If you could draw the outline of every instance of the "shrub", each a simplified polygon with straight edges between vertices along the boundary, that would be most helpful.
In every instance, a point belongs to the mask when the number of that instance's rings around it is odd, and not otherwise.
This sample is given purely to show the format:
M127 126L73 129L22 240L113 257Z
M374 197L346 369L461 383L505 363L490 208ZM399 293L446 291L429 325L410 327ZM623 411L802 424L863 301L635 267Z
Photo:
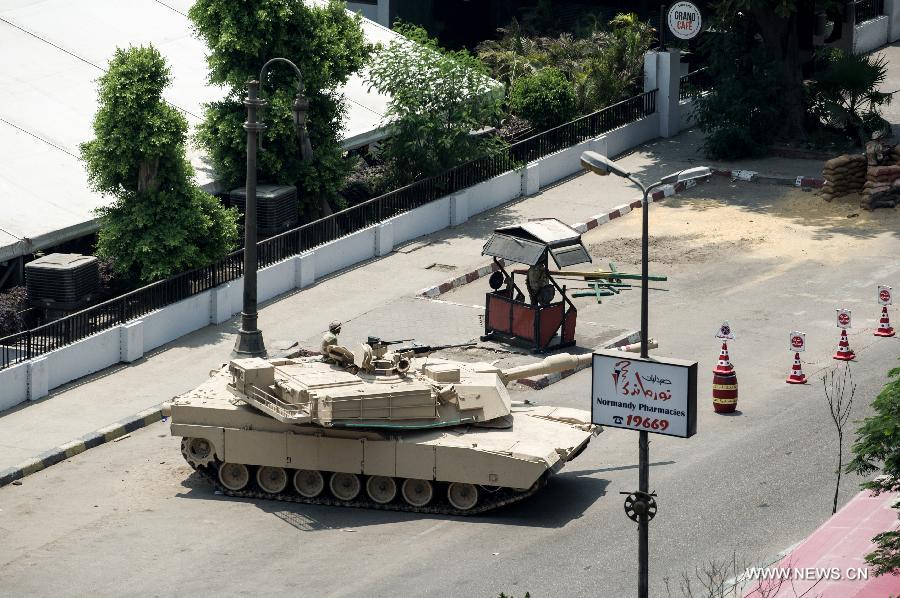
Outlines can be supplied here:
M520 78L513 86L510 96L510 106L514 113L527 119L540 130L551 128L571 120L576 115L576 103L573 88L561 71L555 68L545 68L533 75Z

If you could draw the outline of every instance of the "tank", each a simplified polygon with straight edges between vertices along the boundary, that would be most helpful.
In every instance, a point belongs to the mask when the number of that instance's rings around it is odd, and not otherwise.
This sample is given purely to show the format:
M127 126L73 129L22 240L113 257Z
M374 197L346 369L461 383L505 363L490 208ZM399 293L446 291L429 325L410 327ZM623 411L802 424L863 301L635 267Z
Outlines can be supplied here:
M436 358L430 354L443 347L411 347L392 349L392 343L372 338L352 351L340 346L329 347L329 356L274 359L235 359L210 373L210 378L196 389L177 398L163 410L171 417L171 435L182 437L181 448L186 461L225 495L309 503L466 515L484 512L522 499L535 492L584 449L601 428L590 423L589 411L512 402L506 387L511 381L539 374L565 371L590 362L591 355L558 354L533 364L503 370L489 363L469 363Z

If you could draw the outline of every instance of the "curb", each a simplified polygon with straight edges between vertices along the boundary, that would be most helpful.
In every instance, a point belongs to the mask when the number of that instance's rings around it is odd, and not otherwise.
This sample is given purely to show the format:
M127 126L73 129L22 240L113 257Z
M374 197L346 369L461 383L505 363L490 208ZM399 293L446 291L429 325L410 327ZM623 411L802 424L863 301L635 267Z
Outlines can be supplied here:
M797 187L818 188L822 188L825 184L825 180L802 176L790 177L766 175L762 175L755 171L743 170L730 170L712 169L712 175L728 177L734 181L738 180L748 182L764 183Z
M577 372L591 367L591 365L584 365L577 368L560 372L527 378L519 379L517 382L534 390L540 390L549 386ZM594 350L607 349L612 349L641 341L640 340L640 331L632 331L619 336L609 341L604 344L594 348Z
M38 456L15 467L0 470L0 488L26 476L42 470L83 452L119 438L129 433L163 419L161 412L162 404L151 408L107 426L76 440L47 451Z

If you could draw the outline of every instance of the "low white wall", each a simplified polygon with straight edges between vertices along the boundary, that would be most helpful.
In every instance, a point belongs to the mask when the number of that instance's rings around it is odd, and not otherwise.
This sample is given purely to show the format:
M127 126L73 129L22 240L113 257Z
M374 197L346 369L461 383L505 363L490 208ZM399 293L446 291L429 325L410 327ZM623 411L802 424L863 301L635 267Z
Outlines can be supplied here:
M435 201L390 219L393 229L393 240L395 246L423 235L432 233L450 226L450 196ZM475 187L465 191L467 193Z
M27 383L28 363L23 362L4 369L0 371L0 411L12 408L25 400L27 395Z
M861 54L870 52L888 43L888 36L890 19L884 15L874 19L863 22L855 27L853 46L853 51L857 54Z
M547 186L571 175L580 169L580 154L592 148L590 140L547 156L540 161L539 178L539 182L541 187Z
M46 360L48 390L86 375L99 371L120 361L120 331L118 326L46 354L43 356Z
M144 322L143 343L145 353L175 339L201 328L209 324L211 292L207 291L146 315L141 318Z
M693 115L694 102L692 98L680 102L680 128L683 130L691 127L696 123Z
M375 227L373 226L326 244L315 249L316 276L318 277L332 273L373 257L375 250Z
M518 169L500 175L476 185L466 190L468 205L468 217L495 208L521 196L522 192L522 183L523 169Z
M628 124L609 132L598 138L606 143L607 156L613 157L655 138L659 137L659 114L655 113L639 121Z
M258 271L257 276L257 298L258 302L265 301L294 289L295 287L295 265L292 259L288 259Z

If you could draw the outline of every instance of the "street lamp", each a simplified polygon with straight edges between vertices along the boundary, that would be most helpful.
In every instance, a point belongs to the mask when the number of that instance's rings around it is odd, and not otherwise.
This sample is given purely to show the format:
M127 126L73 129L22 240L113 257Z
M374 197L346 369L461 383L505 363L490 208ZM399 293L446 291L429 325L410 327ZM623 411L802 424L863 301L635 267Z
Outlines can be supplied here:
M580 161L583 168L602 176L613 174L628 179L637 185L643 192L642 203L642 276L641 299L641 357L648 358L648 295L649 271L648 247L649 211L648 198L652 189L665 185L708 179L712 173L708 167L697 167L684 170L669 175L650 185L646 186L623 167L605 156L593 151L582 152ZM647 598L649 594L649 521L646 512L640 515L639 524L639 581L638 594L639 598ZM639 487L638 496L649 497L649 432L641 430L639 434Z
M297 93L293 105L294 123L298 134L302 159L306 161L312 159L312 150L306 126L306 117L309 107L309 100L303 96L303 85L301 72L292 61L282 58L272 58L263 65L258 80L248 81L247 96L244 103L247 109L247 120L244 124L244 128L247 132L247 164L245 190L245 226L243 306L241 316L241 325L235 344L234 353L243 357L265 356L266 351L262 334L257 325L257 208L256 204L257 170L256 158L259 135L266 129L266 125L257 119L257 111L266 106L267 102L258 97L260 82L264 80L270 66L276 62L284 62L294 70L298 80Z

